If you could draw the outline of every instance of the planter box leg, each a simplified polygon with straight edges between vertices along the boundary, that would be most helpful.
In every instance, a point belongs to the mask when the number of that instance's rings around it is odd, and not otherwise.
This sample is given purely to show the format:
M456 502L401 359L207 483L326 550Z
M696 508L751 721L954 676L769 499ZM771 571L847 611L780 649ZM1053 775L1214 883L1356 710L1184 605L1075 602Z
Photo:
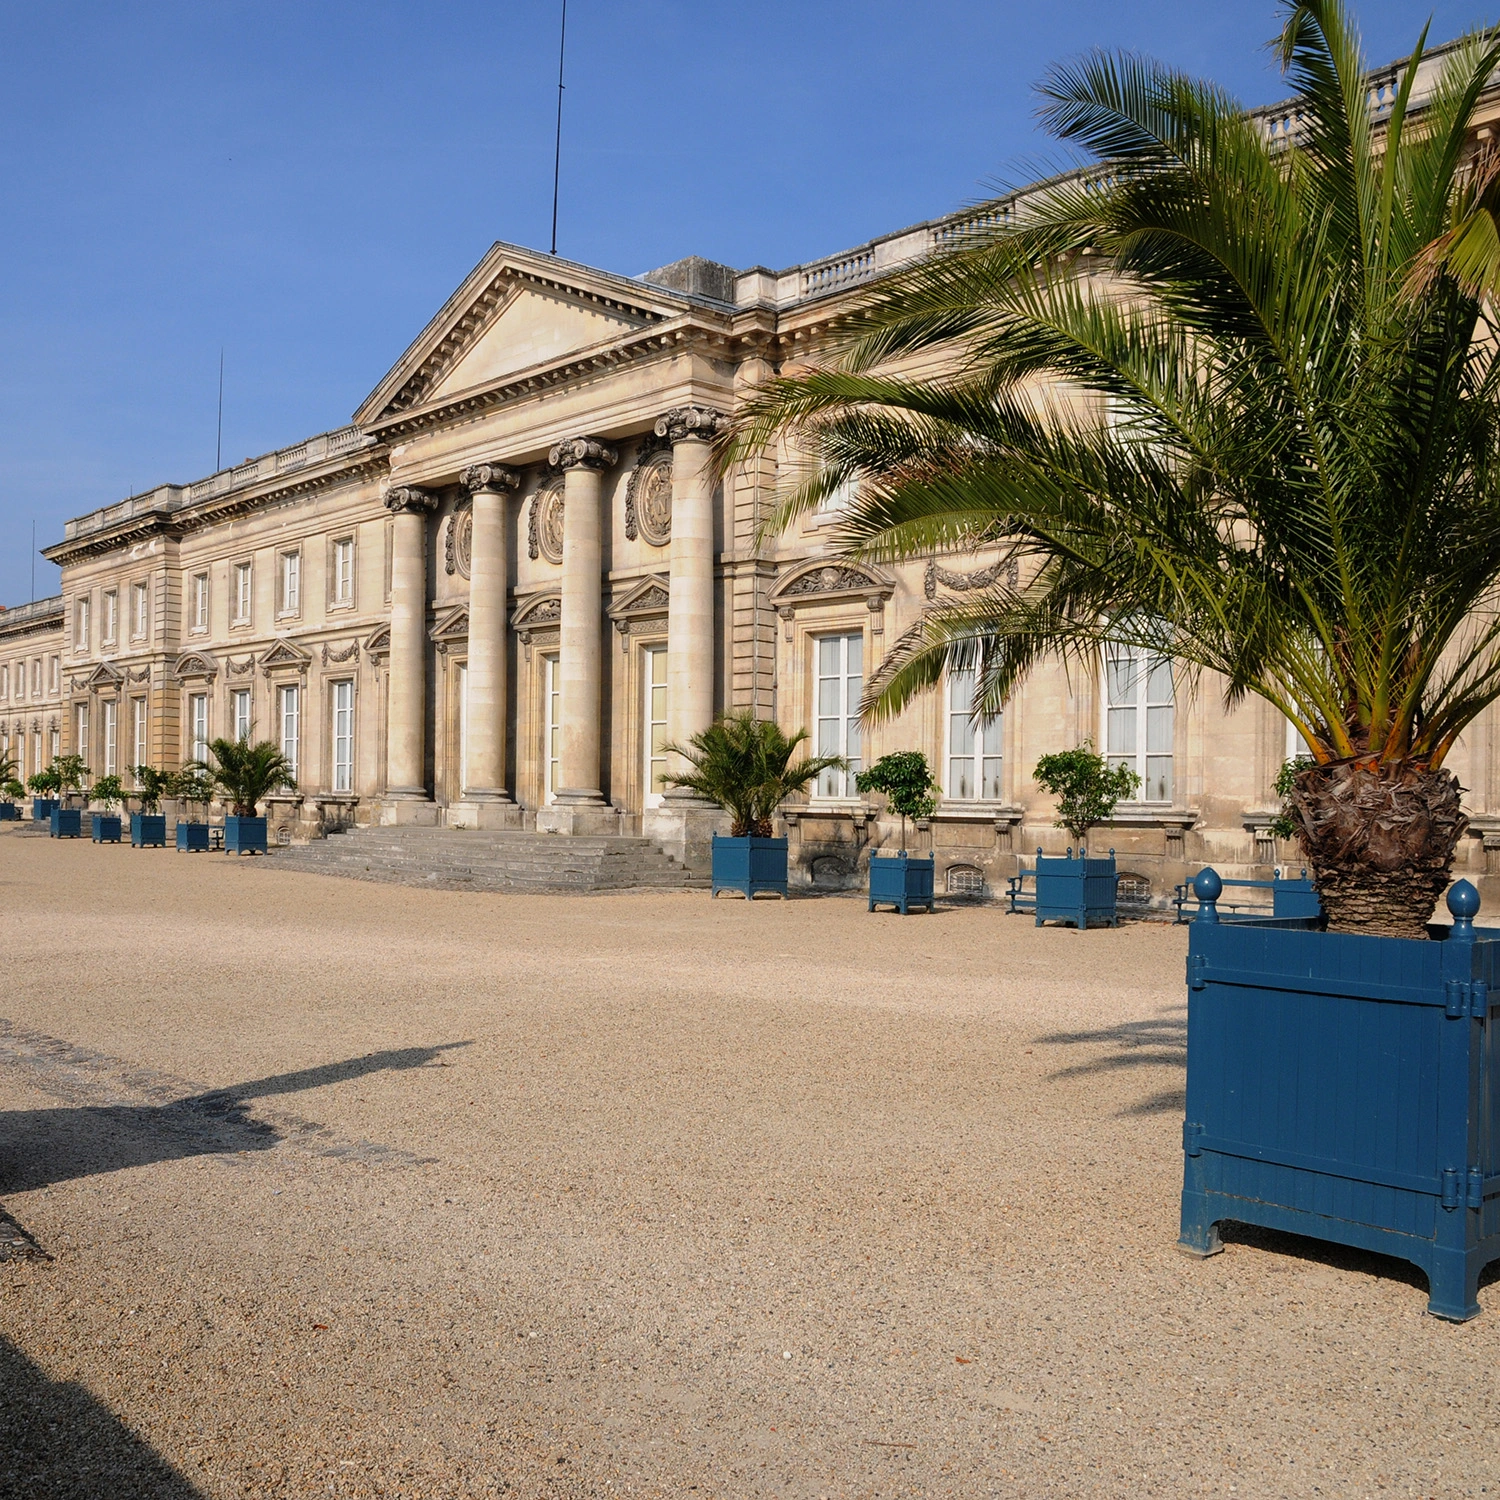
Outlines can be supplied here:
M1195 1258L1205 1258L1218 1254L1223 1250L1218 1221L1211 1217L1211 1212L1205 1195L1184 1192L1183 1197L1181 1230L1177 1248Z
M1433 1250L1429 1274L1429 1314L1449 1321L1462 1322L1475 1317L1480 1311L1477 1290L1481 1266L1477 1253L1441 1248Z

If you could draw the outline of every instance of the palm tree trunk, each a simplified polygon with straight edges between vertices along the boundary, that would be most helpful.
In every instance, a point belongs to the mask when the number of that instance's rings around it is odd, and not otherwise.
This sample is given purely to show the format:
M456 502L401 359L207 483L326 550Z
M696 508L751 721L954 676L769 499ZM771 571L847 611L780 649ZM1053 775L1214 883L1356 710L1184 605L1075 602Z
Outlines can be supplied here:
M1314 873L1317 890L1331 930L1423 939L1425 926L1448 883L1456 846L1469 825L1461 807L1461 789L1455 776L1446 769L1433 770L1421 761L1403 761L1380 764L1366 758L1305 767L1297 776L1291 799L1300 826L1299 839Z

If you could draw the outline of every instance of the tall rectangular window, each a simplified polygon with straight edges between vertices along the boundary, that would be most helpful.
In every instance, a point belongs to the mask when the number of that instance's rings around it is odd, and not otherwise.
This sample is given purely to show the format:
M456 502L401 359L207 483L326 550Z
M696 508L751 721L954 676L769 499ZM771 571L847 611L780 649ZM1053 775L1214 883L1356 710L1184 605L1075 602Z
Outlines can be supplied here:
M286 552L281 555L281 596L279 613L296 613L300 608L300 552Z
M58 759L61 754L61 734L59 728L53 727L49 732L50 755L52 760Z
M352 790L354 733L354 682L345 680L332 684L333 791L346 792Z
M948 677L947 738L947 776L944 785L945 799L957 801L999 801L1002 795L1003 745L1003 714L982 722L974 717L973 704L976 687L976 673L972 671L954 671Z
M132 586L131 627L133 639L144 639L148 632L149 606L149 585L145 582L137 582Z
M294 684L279 688L278 695L281 751L290 766L294 776L298 773L300 744L300 688Z
M231 691L231 728L233 737L237 740L248 741L251 735L252 721L252 697L250 689L242 688Z
M252 613L252 564L247 561L234 565L234 622L239 623L246 623L250 621Z
M28 774L26 766L26 747L25 734L22 732L17 735L14 752L17 760L16 779L24 784Z
M852 798L857 794L855 777L861 768L861 744L858 717L863 684L863 634L855 633L815 638L812 644L815 654L816 752L819 756L840 755L847 760L847 771L834 768L822 772L818 778L816 796L828 798Z
M468 670L467 663L460 663L457 668L457 686L459 741L458 763L460 792L466 792L468 785Z
M54 694L60 693L60 657L54 653L49 659L49 691Z
M546 737L544 747L544 801L549 804L554 802L559 785L561 728L561 683L560 658L554 654L543 657L545 674L544 685Z
M103 593L102 638L104 644L115 644L118 634L118 590L110 589Z
M33 697L42 697L42 663L40 658L34 658L31 662L31 693Z
M206 763L208 756L209 729L208 724L208 694L200 693L190 695L189 702L190 750L190 759Z
M667 768L666 747L667 741L667 647L653 646L644 650L642 660L645 699L643 709L644 746L644 806L649 809L661 806L664 790L661 779Z
M341 538L334 542L334 579L333 602L337 604L351 604L354 597L354 538Z
M135 774L136 769L148 763L147 710L147 701L143 696L131 699L131 773Z
M85 596L77 601L75 619L75 650L85 651L89 648L90 626L90 600Z
M37 770L43 769L43 739L41 730L34 730L33 735L33 756ZM54 733L52 741L53 745L52 761L57 759L57 737Z
M9 696L10 686L10 670L8 665L0 665L0 697Z
M103 775L109 776L118 774L118 703L114 700L106 700L101 704L102 724L102 737Z
M78 704L75 710L75 743L74 752L88 762L91 757L89 713L87 704ZM41 748L39 733L37 737L37 759L39 768Z
M1126 765L1141 777L1139 801L1171 803L1173 792L1174 689L1171 659L1149 654L1140 648L1110 643L1104 649L1105 707L1104 736L1108 761L1113 766Z
M203 631L207 630L209 622L209 574L200 572L192 577L191 588L192 630Z

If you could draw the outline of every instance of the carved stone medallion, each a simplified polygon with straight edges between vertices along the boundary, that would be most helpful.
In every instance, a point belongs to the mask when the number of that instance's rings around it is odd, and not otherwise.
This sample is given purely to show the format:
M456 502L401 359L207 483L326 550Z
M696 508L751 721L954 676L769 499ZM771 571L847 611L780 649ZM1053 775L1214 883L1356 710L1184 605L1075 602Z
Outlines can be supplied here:
M654 453L642 460L632 472L627 485L626 504L626 536L633 540L639 533L650 545L661 547L670 541L672 493L672 454L669 450Z
M534 559L540 555L555 564L561 563L563 554L564 522L564 485L560 476L541 487L531 500L528 524L528 553Z
M445 545L445 560L446 572L450 575L456 573L466 579L470 578L473 521L472 510L466 502L450 518L447 529Z

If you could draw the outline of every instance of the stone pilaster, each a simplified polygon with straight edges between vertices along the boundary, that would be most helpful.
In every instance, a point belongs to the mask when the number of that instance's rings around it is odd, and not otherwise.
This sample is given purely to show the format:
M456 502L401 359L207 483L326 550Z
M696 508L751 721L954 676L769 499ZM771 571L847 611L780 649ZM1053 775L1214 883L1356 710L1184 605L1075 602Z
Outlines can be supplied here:
M506 789L507 650L506 613L509 574L507 497L520 487L520 473L504 465L485 463L466 468L461 478L472 497L472 522L467 680L467 771L463 802L475 804L472 820L478 826L520 826L520 813Z
M538 830L574 834L616 833L618 818L601 790L601 737L603 644L602 473L618 461L617 450L597 437L579 436L560 443L549 453L552 465L565 471L560 652L562 729L559 774L562 783L552 804L537 810Z
M673 444L672 515L669 548L670 582L669 592L667 725L670 743L685 745L713 722L715 649L713 476L710 444L727 423L724 415L708 407L689 406L672 409L658 420L654 430ZM683 789L668 789L661 806L646 813L644 830L688 866L700 866L709 858L711 835L720 818L719 811ZM675 772L685 764L679 756L669 757L669 771Z
M389 488L383 501L394 517L391 593L390 651L388 677L386 822L435 822L435 812L425 784L426 628L426 517L436 505L436 497L418 487L402 485Z

